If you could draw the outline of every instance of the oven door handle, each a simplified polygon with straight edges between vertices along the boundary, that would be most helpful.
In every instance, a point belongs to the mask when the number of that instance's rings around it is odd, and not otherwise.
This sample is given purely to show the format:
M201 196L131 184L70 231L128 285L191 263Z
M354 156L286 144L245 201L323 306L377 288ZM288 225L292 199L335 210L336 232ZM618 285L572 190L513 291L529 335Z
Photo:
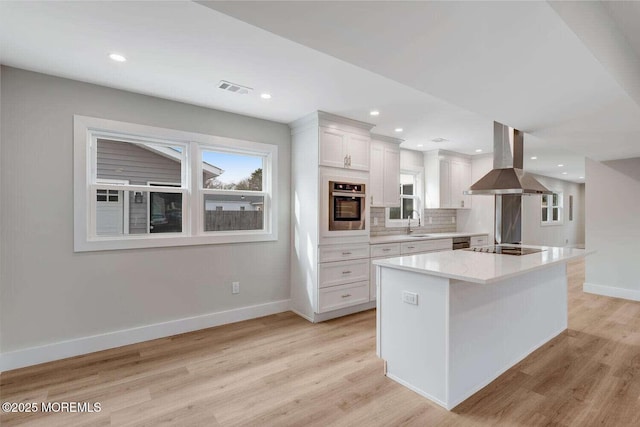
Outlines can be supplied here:
M364 198L366 194L358 193L336 192L333 192L332 195L334 197L351 197Z

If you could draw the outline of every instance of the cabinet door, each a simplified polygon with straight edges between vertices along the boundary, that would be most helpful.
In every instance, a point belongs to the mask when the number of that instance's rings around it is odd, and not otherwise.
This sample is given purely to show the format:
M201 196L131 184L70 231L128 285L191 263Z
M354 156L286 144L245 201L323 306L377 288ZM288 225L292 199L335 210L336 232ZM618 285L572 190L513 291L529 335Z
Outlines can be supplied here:
M386 206L398 206L400 198L400 151L398 146L385 146L384 151L384 174L383 172L384 180L383 184L384 196L383 204ZM372 175L374 169L372 169Z
M441 159L439 163L440 168L439 172L440 184L440 204L439 208L452 208L452 201L451 196L452 192L451 171L451 162L445 159Z
M349 157L349 163L348 168L358 170L369 171L370 141L368 137L355 134L348 134L347 138L346 153Z
M344 132L335 129L320 127L319 143L319 161L320 165L325 166L337 167L342 168L346 167L345 160L346 153L344 149L346 140L346 136Z
M369 179L369 188L367 192L369 193L371 206L384 206L384 183L385 179L384 174L385 167L384 156L384 145L378 142L371 141L371 169Z
M455 160L450 161L451 166L450 175L451 173L450 186L451 192L450 196L451 204L450 206L454 208L470 208L470 196L464 195L463 193L471 184L471 167L468 163Z

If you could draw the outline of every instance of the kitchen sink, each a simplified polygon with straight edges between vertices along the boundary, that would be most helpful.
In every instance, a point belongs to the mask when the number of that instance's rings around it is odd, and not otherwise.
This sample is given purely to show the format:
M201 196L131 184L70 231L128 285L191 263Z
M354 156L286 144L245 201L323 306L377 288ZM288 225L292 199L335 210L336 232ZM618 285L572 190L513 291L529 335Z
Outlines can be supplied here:
M407 236L409 237L418 238L433 237L433 235L431 234L411 234Z

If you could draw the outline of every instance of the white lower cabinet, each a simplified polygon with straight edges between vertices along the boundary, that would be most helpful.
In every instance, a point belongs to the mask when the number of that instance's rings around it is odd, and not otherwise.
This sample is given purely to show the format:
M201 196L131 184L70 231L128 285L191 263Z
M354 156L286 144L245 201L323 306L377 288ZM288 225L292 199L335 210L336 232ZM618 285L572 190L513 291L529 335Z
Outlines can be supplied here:
M363 303L369 302L369 281L364 281L347 284L319 289L319 312L322 313Z
M317 313L323 313L351 306L369 302L369 243L358 243L357 244L335 245L324 245L319 247L318 282L318 298Z
M319 267L319 287L324 288L357 281L367 281L369 278L369 263L368 259L363 259L361 260L336 262L322 263Z

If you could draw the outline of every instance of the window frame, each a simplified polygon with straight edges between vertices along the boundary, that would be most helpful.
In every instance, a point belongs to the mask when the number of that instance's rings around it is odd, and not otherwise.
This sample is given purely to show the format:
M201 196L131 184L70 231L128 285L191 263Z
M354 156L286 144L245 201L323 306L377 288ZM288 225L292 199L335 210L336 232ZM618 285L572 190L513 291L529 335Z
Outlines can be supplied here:
M211 244L219 244L273 241L278 240L278 198L276 181L278 176L278 145L157 127L77 115L74 116L74 252ZM260 193L265 195L263 230L204 231L204 201L203 170L201 150L225 151L232 153L259 155L263 157L263 189ZM156 233L100 236L95 233L96 188L121 191L179 193L183 194L183 205L182 209L183 227L180 233ZM105 179L97 180L96 147L98 137L137 144L146 143L183 147L181 173L182 181L180 187L137 185L128 185L109 183ZM217 190L226 193L233 190ZM246 191L254 196L256 192Z
M564 196L562 191L551 190L552 194L547 195L541 195L540 200L540 207L539 211L540 217L540 222L541 226L558 226L564 224ZM558 209L558 220L553 222L553 211L554 207ZM547 209L547 221L544 221L542 215L542 209ZM546 207L543 206L543 198L547 196L549 201ZM553 205L553 195L557 195L558 205Z
M423 194L422 190L423 174L422 169L414 168L416 169L403 169L400 171L400 175L412 175L414 178L414 196L406 196L403 198L412 198L415 202L416 210L419 214L419 218L404 219L389 219L391 207L385 207L385 227L406 227L410 221L411 226L418 226L419 219L421 220L423 215ZM399 206L402 207L402 201L403 197L401 189L400 190L399 198L400 202ZM402 184L400 183L400 187L402 188Z

